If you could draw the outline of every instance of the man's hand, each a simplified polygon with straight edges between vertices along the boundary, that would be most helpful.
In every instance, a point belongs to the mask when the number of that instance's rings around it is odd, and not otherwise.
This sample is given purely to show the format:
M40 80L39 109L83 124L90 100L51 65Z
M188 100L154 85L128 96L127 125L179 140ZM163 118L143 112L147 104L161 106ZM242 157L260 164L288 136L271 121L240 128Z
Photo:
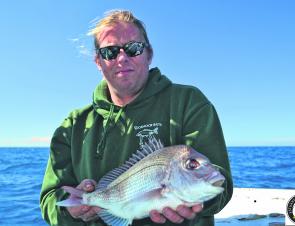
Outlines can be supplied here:
M81 205L83 206L72 207L68 207L66 208L67 210L73 218L78 219L80 218L81 219L86 222L89 221L93 220L98 218L97 212L101 211L100 210L100 208L95 206ZM78 189L79 189L85 192L91 192L95 190L95 187L96 183L94 180L86 179L85 179L75 188ZM71 194L70 198L72 196Z
M158 223L165 223L167 219L174 223L182 223L184 219L193 219L196 215L198 213L203 210L203 204L197 204L191 207L187 207L183 205L180 205L174 210L168 207L165 207L162 212L162 214L155 210L150 211L150 217L153 222Z

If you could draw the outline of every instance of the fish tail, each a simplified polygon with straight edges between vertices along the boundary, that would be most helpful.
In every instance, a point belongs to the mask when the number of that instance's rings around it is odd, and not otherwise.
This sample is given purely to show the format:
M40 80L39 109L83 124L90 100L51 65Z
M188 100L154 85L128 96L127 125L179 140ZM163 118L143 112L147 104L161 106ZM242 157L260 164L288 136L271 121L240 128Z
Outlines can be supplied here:
M72 206L78 206L83 205L83 201L82 197L84 192L78 189L68 186L63 186L62 189L67 192L71 194L69 198L65 200L57 202L56 205L61 206L71 207Z

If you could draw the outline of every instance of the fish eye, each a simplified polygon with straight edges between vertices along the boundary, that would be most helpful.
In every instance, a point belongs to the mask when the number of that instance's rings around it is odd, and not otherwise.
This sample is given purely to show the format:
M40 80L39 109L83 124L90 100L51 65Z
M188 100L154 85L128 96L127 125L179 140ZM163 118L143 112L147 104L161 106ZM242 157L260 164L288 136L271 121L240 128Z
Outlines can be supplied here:
M186 169L193 170L199 167L200 165L200 163L195 159L188 159L185 164Z

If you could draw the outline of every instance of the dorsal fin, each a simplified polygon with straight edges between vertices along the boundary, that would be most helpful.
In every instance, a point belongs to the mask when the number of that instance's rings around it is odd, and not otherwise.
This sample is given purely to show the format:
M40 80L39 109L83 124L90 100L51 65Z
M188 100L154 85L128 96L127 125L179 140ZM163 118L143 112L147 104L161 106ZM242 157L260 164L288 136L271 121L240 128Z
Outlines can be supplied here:
M160 140L156 140L155 138L149 140L149 143L145 143L145 144L141 146L141 150L137 150L135 154L134 152L131 157L121 166L112 170L102 177L97 186L97 190L104 190L108 185L134 165L141 160L150 154L154 152L163 148L164 147Z

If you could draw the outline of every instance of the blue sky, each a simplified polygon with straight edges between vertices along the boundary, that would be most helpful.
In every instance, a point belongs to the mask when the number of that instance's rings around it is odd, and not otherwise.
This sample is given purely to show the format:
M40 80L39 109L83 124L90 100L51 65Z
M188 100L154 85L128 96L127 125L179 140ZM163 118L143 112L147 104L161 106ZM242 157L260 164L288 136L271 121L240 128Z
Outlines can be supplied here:
M92 91L102 78L93 61L92 37L86 35L93 19L102 17L104 12L116 8L129 9L145 23L149 37L154 49L154 57L152 67L156 66L174 82L193 85L201 89L217 108L228 146L277 145L295 145L295 12L295 1L253 0L244 1L240 0L225 1L215 0L210 1L186 0L181 1L155 0L144 1L118 0L114 1L106 0L65 1L51 0L31 0L25 1L7 0L0 3L0 26L1 30L0 43L0 99L1 103L0 132L0 146L48 146L51 135L71 110L82 107L92 102Z

